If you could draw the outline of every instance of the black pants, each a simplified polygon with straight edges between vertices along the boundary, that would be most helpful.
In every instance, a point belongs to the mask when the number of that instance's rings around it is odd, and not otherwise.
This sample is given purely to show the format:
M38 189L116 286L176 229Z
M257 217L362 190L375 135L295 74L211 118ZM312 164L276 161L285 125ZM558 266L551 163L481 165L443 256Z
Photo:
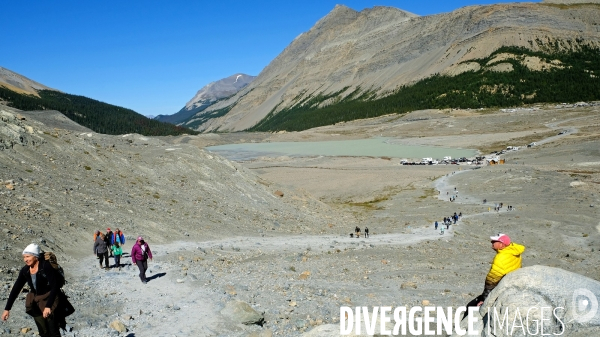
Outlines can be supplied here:
M471 307L480 308L476 305L482 300L480 300L480 296L479 296L475 298L468 303L466 305L466 310L463 315L463 319L468 316L468 311L469 307Z
M61 335L59 329L59 325L54 314L51 314L48 318L44 319L42 315L33 317L39 332L40 337L60 337Z
M144 261L137 260L136 263L140 271L140 272L139 276L142 282L147 282L146 275L145 276L146 271L148 268L147 260L142 260Z
M104 252L106 253L97 253L99 260L100 267L102 267L103 261L104 259L105 263L105 267L109 267L109 261L108 252Z

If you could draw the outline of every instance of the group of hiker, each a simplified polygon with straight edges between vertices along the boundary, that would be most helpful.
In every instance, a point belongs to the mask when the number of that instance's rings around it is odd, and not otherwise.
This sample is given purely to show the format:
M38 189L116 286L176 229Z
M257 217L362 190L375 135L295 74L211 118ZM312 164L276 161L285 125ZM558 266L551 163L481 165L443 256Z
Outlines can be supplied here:
M462 217L462 212L457 213L455 211L454 214L448 217L443 217L443 222L441 226L439 225L438 221L435 221L434 225L434 229L438 231L438 227L440 227L440 234L443 235L445 230L448 230L451 224L456 224L458 220Z
M93 250L99 261L100 268L101 268L104 260L104 269L110 269L109 261L109 257L113 257L115 262L114 266L120 268L121 264L120 263L121 256L123 255L122 246L125 242L125 237L122 231L118 227L114 232L108 227L105 234L97 230L94 232L94 243Z
M361 231L360 227L356 226L355 229L354 233L352 233L351 232L350 237L354 237L359 238L361 233ZM365 227L364 230L364 237L367 238L369 237L369 231L368 227Z
M66 329L66 317L76 311L61 288L65 283L64 272L58 263L54 254L50 252L43 252L37 244L32 243L23 250L22 254L25 265L19 273L10 293L1 318L4 321L8 320L13 305L23 288L27 283L29 290L25 300L26 313L33 317L40 337L61 337L60 329ZM109 251L114 258L116 268L121 266L120 259L123 254L122 246L125 242L125 237L122 231L117 228L114 232L107 228L106 234L96 230L94 234L94 253L100 261L101 269L103 261L105 270L109 268ZM132 263L138 267L140 271L139 276L142 283L147 284L146 272L148 268L148 259L152 260L152 253L149 246L140 235L131 249L131 255Z
M100 268L104 268L102 266L103 261L105 261L104 269L109 269L109 254L114 257L115 265L113 266L120 268L121 266L120 260L123 254L122 245L125 243L126 239L122 231L118 227L113 233L110 228L107 228L106 234L96 230L94 234L94 254L98 257ZM141 281L145 284L147 283L146 272L148 268L147 259L152 260L152 253L149 246L141 236L138 236L136 242L133 246L130 255L133 264L137 266L140 272L139 276Z

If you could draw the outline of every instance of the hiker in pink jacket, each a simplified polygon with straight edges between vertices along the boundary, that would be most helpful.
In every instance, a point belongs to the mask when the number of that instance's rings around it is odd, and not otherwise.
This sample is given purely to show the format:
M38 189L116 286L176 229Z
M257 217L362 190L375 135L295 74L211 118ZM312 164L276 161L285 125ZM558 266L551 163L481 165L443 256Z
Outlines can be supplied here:
M148 245L140 235L132 248L131 253L132 262L137 265L140 271L139 276L142 282L146 285L147 281L145 273L148 268L148 259L152 260L152 253Z

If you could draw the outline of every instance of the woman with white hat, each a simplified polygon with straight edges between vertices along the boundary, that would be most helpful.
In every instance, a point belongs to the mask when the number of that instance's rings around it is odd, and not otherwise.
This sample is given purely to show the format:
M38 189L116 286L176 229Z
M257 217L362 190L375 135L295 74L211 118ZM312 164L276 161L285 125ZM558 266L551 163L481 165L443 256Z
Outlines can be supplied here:
M22 268L9 296L1 320L6 321L9 317L11 308L25 284L28 284L30 291L26 298L26 312L33 317L39 331L40 337L60 337L59 326L59 319L54 313L58 305L60 288L58 280L57 272L50 263L43 258L42 253L38 245L32 243L26 247L22 254L26 265Z

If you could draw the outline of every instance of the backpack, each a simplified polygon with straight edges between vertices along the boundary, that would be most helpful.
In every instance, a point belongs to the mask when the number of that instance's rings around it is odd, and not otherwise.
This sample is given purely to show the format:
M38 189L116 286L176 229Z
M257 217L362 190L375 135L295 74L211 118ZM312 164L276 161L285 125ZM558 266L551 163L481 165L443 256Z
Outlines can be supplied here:
M44 252L42 256L44 260L49 262L48 263L56 270L57 280L60 289L57 295L60 299L59 301L59 305L56 310L61 315L59 316L60 320L59 324L64 330L66 326L65 318L69 316L75 312L75 309L68 299L70 297L66 295L62 289L66 282L63 268L58 264L56 256L53 252ZM47 279L47 277L42 267L37 271L42 274L40 275Z
M113 244L117 242L118 242L122 245L125 244L125 237L121 230L117 232L113 232L113 237L112 242Z
M64 271L62 267L58 264L56 256L53 252L44 252L43 257L43 259L49 262L52 267L56 270L58 279L57 279L59 286L59 288L62 288L65 284L66 283ZM47 277L42 266L41 270L41 274L43 277L47 279Z

